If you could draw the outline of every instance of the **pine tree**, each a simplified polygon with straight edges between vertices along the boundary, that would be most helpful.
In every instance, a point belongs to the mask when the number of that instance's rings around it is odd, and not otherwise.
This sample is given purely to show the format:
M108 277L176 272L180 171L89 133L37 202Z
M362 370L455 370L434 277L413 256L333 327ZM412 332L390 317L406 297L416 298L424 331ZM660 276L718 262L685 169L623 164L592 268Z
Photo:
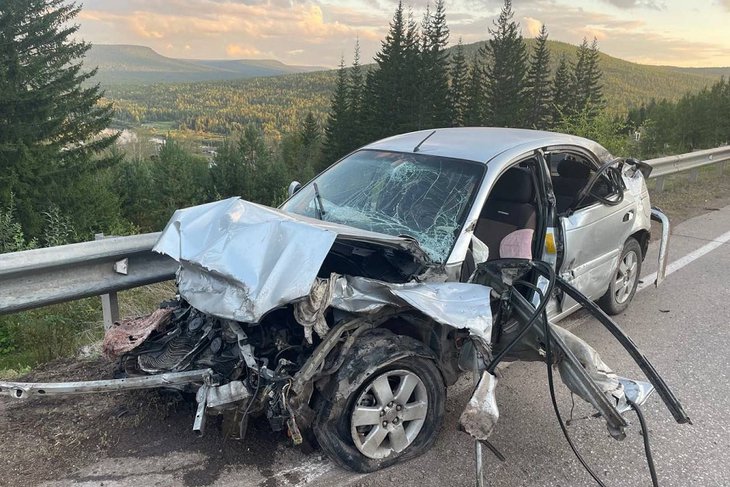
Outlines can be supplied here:
M513 14L511 0L505 0L498 19L494 24L496 29L488 29L492 37L480 51L485 62L486 100L486 112L485 122L490 125L505 127L519 127L524 125L524 114L526 101L525 92L525 80L527 68L527 55L526 46L520 32L519 24L513 20Z
M528 128L545 129L549 126L552 100L551 86L549 78L550 74L550 53L547 44L548 35L545 25L542 25L539 35L536 39L535 46L530 61L526 83L527 101L526 124Z
M335 90L331 101L331 105L327 120L327 124L325 130L325 140L322 153L323 159L320 165L323 168L328 166L346 154L349 146L348 135L349 137L348 118L348 91L347 74L345 68L343 56L340 63Z
M422 87L423 98L420 105L426 107L421 128L441 127L448 126L451 120L451 109L449 103L449 64L446 49L449 37L449 31L446 19L444 0L437 0L433 14L428 9L423 23L422 38Z
M99 157L100 152L112 145L116 137L99 135L108 125L112 116L112 107L108 104L99 104L102 94L98 85L88 84L97 70L86 71L82 70L82 58L91 45L77 39L78 26L72 22L81 9L75 3L64 0L3 0L0 4L0 205L8 206L11 193L15 194L17 214L27 236L31 238L39 235L43 221L42 213L52 202L65 209L75 195L69 194L71 183L83 175L116 162L116 157Z
M462 40L460 37L458 44L454 49L451 61L451 68L450 72L451 82L448 94L448 100L451 111L451 126L464 126L465 122L465 117L468 107L467 93L469 78L469 68L466 61Z
M552 125L557 125L563 118L572 115L574 99L572 91L574 83L571 71L565 55L561 55L555 74L552 85L552 110L551 119Z
M605 105L605 102L602 91L601 79L602 75L599 65L599 52L597 42L595 38L590 46L585 38L577 50L577 60L573 68L573 94L575 102L574 109L575 113L585 113L589 119L595 118Z
M483 74L484 70L480 63L476 54L470 68L466 94L466 99L464 115L464 124L467 126L481 126L484 122L485 103L484 82Z

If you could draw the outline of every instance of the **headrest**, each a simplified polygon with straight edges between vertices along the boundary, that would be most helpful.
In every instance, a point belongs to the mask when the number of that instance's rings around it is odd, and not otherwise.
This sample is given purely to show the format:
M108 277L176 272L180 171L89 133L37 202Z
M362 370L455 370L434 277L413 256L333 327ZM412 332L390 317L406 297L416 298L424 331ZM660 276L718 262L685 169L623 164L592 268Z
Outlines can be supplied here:
M585 164L573 159L562 159L557 166L557 171L560 177L578 179L589 179L591 169Z
M507 171L499 178L491 192L490 199L518 203L532 203L534 199L534 188L532 178L529 170L517 167L513 167Z

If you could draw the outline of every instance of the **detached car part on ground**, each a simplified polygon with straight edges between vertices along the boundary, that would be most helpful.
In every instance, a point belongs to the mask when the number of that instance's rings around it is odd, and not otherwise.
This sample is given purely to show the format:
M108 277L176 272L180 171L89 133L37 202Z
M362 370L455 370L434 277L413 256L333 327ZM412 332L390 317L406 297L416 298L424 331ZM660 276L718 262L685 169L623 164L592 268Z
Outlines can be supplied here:
M54 384L0 383L0 393L20 398L35 394L79 393L160 386L194 394L198 404L193 430L203 433L207 416L222 415L225 427L243 439L249 417L264 415L274 431L286 431L295 444L316 442L338 465L362 472L372 471L421 454L433 444L443 419L446 389L466 369L482 377L460 420L464 430L485 443L497 421L494 368L502 359L547 361L551 388L553 363L570 390L594 406L606 422L610 435L621 440L629 423L622 414L644 402L655 388L678 423L690 421L678 401L637 347L593 301L610 314L622 312L633 298L649 240L650 217L663 221L658 284L666 264L668 221L659 211L651 209L644 179L651 168L635 160L615 160L595 142L562 134L510 129L464 128L417 132L378 141L342 159L307 185L291 184L289 200L276 210L235 198L176 211L154 249L179 261L178 297L149 316L116 324L105 337L105 353L120 360L120 380ZM554 322L581 307L587 308L618 339L646 375L649 383L618 377L592 347Z

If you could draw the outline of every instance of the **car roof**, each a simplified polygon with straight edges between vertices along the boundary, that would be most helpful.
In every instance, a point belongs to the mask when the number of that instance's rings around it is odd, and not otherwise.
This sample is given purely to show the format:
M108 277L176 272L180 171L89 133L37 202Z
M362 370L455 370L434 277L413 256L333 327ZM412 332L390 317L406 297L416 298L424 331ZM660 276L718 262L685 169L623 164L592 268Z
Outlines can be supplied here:
M366 145L361 149L385 150L399 152L414 153L414 149L418 146L418 153L487 163L500 154L511 149L521 148L527 151L549 146L574 145L584 147L602 158L608 155L607 150L595 142L585 138L553 132L524 129L488 127L455 127L423 130L389 137Z

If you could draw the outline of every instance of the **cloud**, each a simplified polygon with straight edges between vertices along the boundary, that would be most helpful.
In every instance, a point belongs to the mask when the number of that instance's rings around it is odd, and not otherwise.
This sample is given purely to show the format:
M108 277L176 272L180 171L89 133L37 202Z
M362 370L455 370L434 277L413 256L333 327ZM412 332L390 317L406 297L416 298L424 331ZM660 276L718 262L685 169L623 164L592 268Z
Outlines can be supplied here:
M129 0L112 2L108 0L85 0L79 19L83 38L98 43L144 44L174 57L211 58L268 56L301 64L336 66L342 54L349 60L356 38L360 38L362 61L368 63L380 47L398 0ZM718 11L730 11L730 0L711 0L714 8L703 10L690 20L682 15L679 6L666 0L594 0L581 2L564 0L514 0L515 18L519 20L526 36L535 36L544 22L552 39L578 44L584 37L600 39L600 49L612 55L632 60L651 60L667 64L730 65L730 43L718 36L709 41L700 25L717 23ZM448 0L446 13L453 43L461 37L465 43L485 40L504 0ZM412 0L414 16L419 22L427 0ZM636 9L664 8L665 2L673 7L652 15L637 15ZM674 24L669 21L678 16Z
M537 37L539 34L543 24L541 21L532 17L523 17L523 24L525 27L527 34L531 37Z
M602 0L605 2L622 9L645 8L656 10L662 10L665 8L664 4L657 2L653 0Z
M259 56L261 53L258 49L251 47L247 47L237 44L228 44L226 47L226 53L229 57L238 58L247 58Z

